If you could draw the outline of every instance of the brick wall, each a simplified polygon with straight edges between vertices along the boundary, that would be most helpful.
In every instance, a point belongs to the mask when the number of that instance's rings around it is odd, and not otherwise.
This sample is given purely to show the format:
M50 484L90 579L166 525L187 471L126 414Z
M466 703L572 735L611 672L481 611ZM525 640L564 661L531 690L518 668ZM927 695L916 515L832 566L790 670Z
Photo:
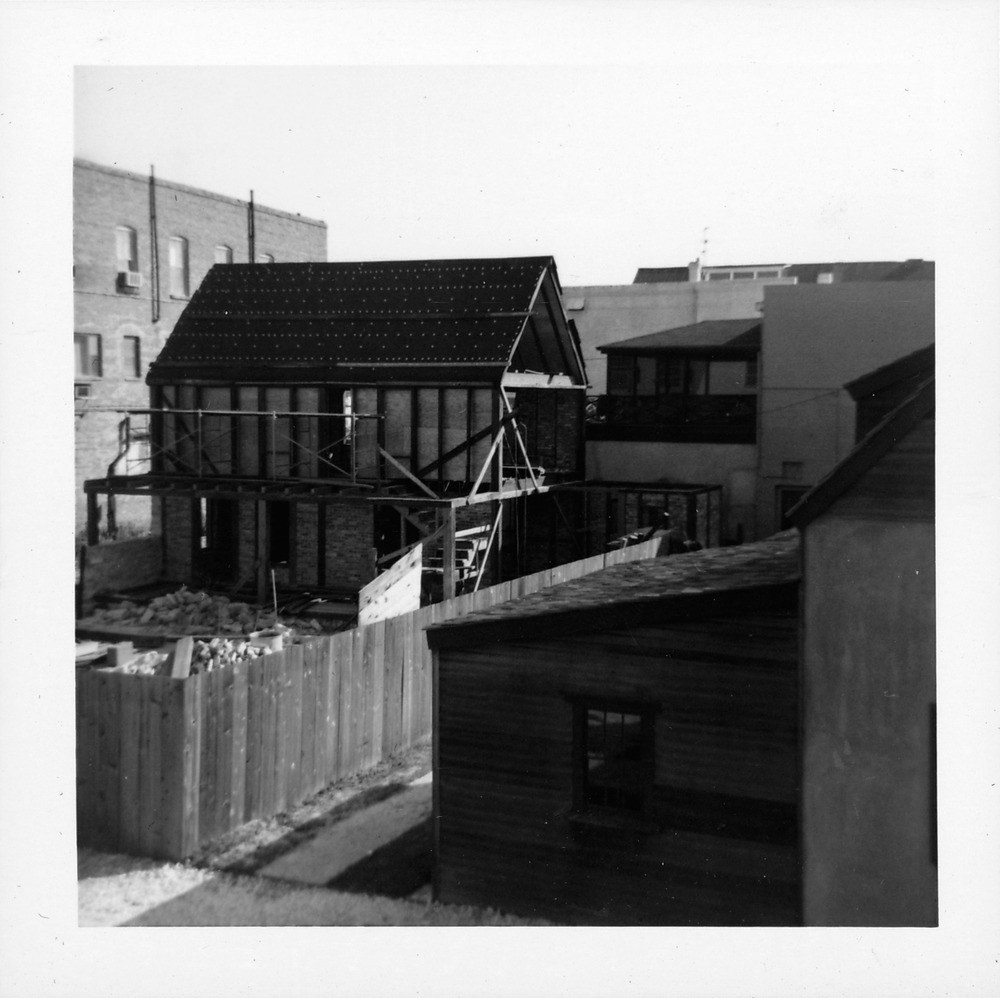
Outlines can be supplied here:
M76 402L76 521L78 532L86 526L86 504L81 485L87 479L104 478L118 451L119 414L94 412L95 406L149 407L149 392L144 379L150 363L158 355L187 301L169 298L168 243L171 235L187 238L191 294L214 262L215 245L225 244L233 249L233 262L248 261L246 202L195 188L157 180L156 199L160 287L159 320L154 322L148 177L77 160L74 164L74 332L100 336L102 363L100 375L76 376L76 383L90 386L90 398ZM256 251L271 253L277 261L326 261L326 223L258 205L255 211ZM135 230L142 286L137 290L118 290L115 227L125 225ZM159 529L154 509L147 503L120 499L118 511L118 525L128 524L138 529ZM127 337L139 338L139 377L135 377L123 352ZM149 467L134 463L131 468L118 467L118 473L146 471Z
M319 505L312 503L297 503L294 521L295 525L295 573L294 584L301 586L316 586L319 581Z
M550 389L517 389L516 404L519 420L525 424L528 452L534 464L540 464L548 472L574 476L583 474L581 445L583 432L583 393L575 391Z
M359 588L375 577L373 547L374 533L373 506L328 504L327 509L326 546L326 584L332 587Z

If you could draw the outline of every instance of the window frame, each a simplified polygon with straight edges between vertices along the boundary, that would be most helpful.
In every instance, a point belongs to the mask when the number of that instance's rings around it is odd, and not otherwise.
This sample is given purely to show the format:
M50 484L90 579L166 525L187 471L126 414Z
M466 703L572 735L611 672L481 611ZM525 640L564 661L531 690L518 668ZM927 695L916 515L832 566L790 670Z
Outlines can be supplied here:
M116 265L119 273L139 273L138 243L138 234L135 228L123 225L115 226L115 241ZM128 255L122 257L120 241L123 237L128 243Z
M82 332L74 332L75 381L95 381L104 377L103 349L102 335L98 333ZM81 371L77 366L79 356L77 345L84 341L96 344L96 354L91 353L88 349L88 361L92 364L96 356L96 374L93 370Z
M573 750L572 763L573 779L571 817L600 824L613 823L645 823L651 815L655 767L655 719L660 707L653 701L624 699L596 695L571 698L573 717ZM639 799L637 806L610 803L595 803L591 798L593 785L588 783L590 752L589 739L589 716L594 710L605 714L636 715L639 721L640 756L633 760L616 760L620 764L624 761L633 772L634 782L633 788Z
M213 259L215 264L232 264L234 259L233 254L233 248L225 244L217 244L214 249L213 254ZM220 260L220 254L224 258Z
M186 299L190 297L190 282L189 243L185 236L170 236L168 242L168 271L169 295L171 299ZM176 246L180 255L180 263L174 263L174 250Z

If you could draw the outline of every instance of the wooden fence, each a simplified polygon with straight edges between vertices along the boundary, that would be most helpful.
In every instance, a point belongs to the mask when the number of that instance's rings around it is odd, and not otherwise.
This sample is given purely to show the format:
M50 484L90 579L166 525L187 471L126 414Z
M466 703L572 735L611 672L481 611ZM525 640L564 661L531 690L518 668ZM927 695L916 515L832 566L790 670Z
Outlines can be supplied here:
M99 670L77 671L77 803L79 844L154 858L184 859L204 844L253 819L271 817L306 800L328 784L362 772L431 735L431 655L423 629L430 624L460 616L617 564L656 555L658 540L543 571L395 617L289 647L247 663L181 679L136 676Z

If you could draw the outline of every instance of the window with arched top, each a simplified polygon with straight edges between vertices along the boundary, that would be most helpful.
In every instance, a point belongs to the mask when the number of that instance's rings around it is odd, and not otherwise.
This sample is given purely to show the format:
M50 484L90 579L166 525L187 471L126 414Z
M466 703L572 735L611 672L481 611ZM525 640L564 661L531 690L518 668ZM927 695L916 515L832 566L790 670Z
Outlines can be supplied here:
M215 247L214 256L214 262L218 264L231 264L233 261L233 251L231 247L227 245L221 244Z
M169 293L172 298L187 298L189 294L189 279L188 242L186 238L177 236L169 238L168 251L169 281Z
M274 262L274 256L270 254L266 253L259 253L256 258L256 262L260 264L269 264Z

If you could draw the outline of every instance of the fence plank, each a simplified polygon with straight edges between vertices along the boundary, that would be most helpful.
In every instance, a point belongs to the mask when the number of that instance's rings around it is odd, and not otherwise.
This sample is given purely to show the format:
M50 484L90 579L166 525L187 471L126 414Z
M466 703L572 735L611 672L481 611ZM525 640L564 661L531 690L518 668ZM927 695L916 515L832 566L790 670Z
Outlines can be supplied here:
M180 736L183 744L180 762L182 770L180 819L181 823L178 859L184 858L194 852L203 840L207 840L200 827L199 788L202 779L201 772L203 727L202 722L202 703L208 675L197 675L179 684L182 704Z
M215 738L215 751L213 757L213 769L217 783L214 808L211 819L214 829L213 835L221 835L229 830L230 797L232 792L233 694L233 668L225 667L207 674L203 697L207 698L210 689L218 710L212 721L216 729ZM200 830L204 839L208 837L203 824ZM201 780L207 777L202 769ZM208 734L203 728L202 738ZM208 713L203 709L202 717Z
M186 740L185 695L185 681L168 677L152 677L153 682L162 683L160 694L161 706L158 720L160 748L159 783L160 809L158 856L167 859L182 859L185 772Z
M141 817L140 778L140 754L143 678L131 677L133 681L123 683L121 688L120 763L119 834L119 849L128 854L134 854L140 849L140 834L139 829Z
M163 684L161 677L149 677L148 682L143 683L142 730L140 765L140 790L142 805L142 819L140 825L140 838L143 856L160 856L162 799L160 785L161 711Z
M232 733L230 797L227 830L233 830L243 823L246 805L248 770L247 747L248 715L248 663L242 662L232 668Z
M95 673L88 671L78 671L76 684L77 706L77 810L78 836L85 845L95 842L96 814L96 776L95 755L97 722Z
M301 699L302 704L299 761L299 792L301 801L307 798L319 789L316 777L316 767L317 751L316 728L318 702L316 665L319 652L319 642L311 639L302 646L303 653Z
M216 759L223 706L219 700L217 687L213 680L219 672L204 674L204 688L201 700L201 724L202 732L201 745L202 753L199 798L200 825L206 837L210 838L218 834L217 813L219 782L220 775L216 763Z
M401 658L401 630L399 618L386 621L383 666L383 718L382 757L387 758L397 753L400 749L400 721L402 665Z
M354 733L353 719L355 699L354 694L354 644L357 634L356 629L344 634L345 641L339 661L341 670L340 681L338 760L337 778L341 779L352 773Z
M247 755L246 784L244 815L244 822L263 815L262 793L264 765L263 751L264 705L266 701L264 660L262 656L248 663L248 694L246 751Z
M324 783L331 783L338 779L340 770L341 698L341 683L342 667L339 650L343 643L343 636L337 635L328 640L323 658L325 673L324 679L325 731L326 737Z
M116 767L109 758L109 720L117 736L117 727L109 716L112 709L110 702L113 690L110 680L117 677L99 670L94 676L93 707L96 724L92 733L92 761L93 784L95 788L94 815L95 840L104 848L115 850L117 843L117 778ZM110 824L115 823L115 834L111 833Z
M304 647L297 643L287 650L284 674L284 696L283 700L285 752L283 769L287 776L282 809L298 804L304 799L301 762L304 673Z

